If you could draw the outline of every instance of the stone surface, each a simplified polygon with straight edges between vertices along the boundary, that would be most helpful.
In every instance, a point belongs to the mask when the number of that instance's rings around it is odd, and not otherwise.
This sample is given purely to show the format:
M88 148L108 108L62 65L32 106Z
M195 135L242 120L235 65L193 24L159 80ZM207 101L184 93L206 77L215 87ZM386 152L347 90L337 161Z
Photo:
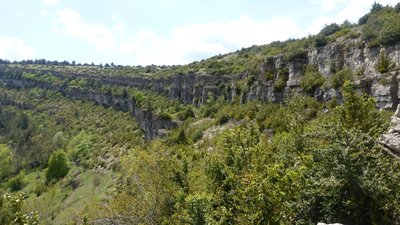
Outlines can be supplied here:
M29 87L54 88L48 83L28 81L17 75L23 72L40 73L44 74L50 72L55 76L62 78L75 78L79 77L96 81L102 84L135 87L142 90L149 90L173 99L177 99L184 103L191 104L198 106L205 104L210 97L216 99L222 95L226 101L237 101L244 102L254 100L277 103L282 102L284 99L303 92L300 86L306 66L312 65L329 81L332 77L334 72L346 67L357 73L354 82L356 86L357 92L369 94L376 98L378 108L384 109L395 108L398 104L400 93L399 87L400 79L400 44L390 46L370 48L358 38L345 40L341 38L322 47L308 49L305 54L289 59L283 55L265 58L258 69L258 73L254 76L247 73L236 75L227 74L223 75L211 75L202 73L178 74L168 77L143 77L139 76L119 77L96 76L84 74L74 74L62 73L57 71L8 68L0 65L0 84L17 87ZM79 90L62 87L60 91L73 99L89 99L107 107L112 107L125 111L129 111L138 121L148 138L156 137L161 130L176 126L176 123L161 120L153 113L137 108L136 105L117 96L91 92L83 92ZM342 100L341 90L322 86L309 95L321 101L336 99L339 104ZM395 67L390 73L382 74L375 70L380 52L385 52ZM286 87L280 91L275 90L273 86L275 80L266 80L265 73L271 73L275 79L284 75L287 79ZM398 131L400 126L392 129ZM385 140L395 137L387 136ZM392 141L384 143L391 145ZM255 81L248 82L250 78ZM13 75L11 80L9 75ZM287 74L282 73L286 70Z
M100 93L91 91L87 91L77 88L69 88L57 86L54 86L48 83L38 81L30 80L3 79L7 87L18 88L28 88L39 87L44 89L57 90L67 97L76 100L88 100L93 101L100 105L107 107L111 107L117 110L128 112L133 116L143 131L147 139L153 139L165 134L165 130L177 128L178 126L177 122L165 119L159 118L159 116L151 111L137 107L136 103L134 99L129 99L107 93ZM0 98L0 103L7 103L6 98Z
M393 108L397 106L400 93L399 87L400 75L397 69L400 64L400 44L391 46L371 48L366 47L359 38L333 42L321 48L310 48L306 55L300 56L287 60L285 56L281 55L266 58L261 65L254 81L242 92L238 92L238 81L245 82L251 76L247 73L236 75L227 74L223 75L212 75L196 73L188 74L178 74L168 77L156 77L152 78L136 76L126 77L103 77L81 74L66 74L45 70L39 71L43 73L51 72L55 76L66 78L79 77L96 80L102 84L128 86L140 89L150 90L173 99L177 99L185 103L198 106L206 103L210 95L215 98L222 96L230 102L238 98L242 101L260 100L266 102L280 102L285 98L297 93L303 93L299 90L305 69L309 65L316 67L326 80L330 80L334 73L342 68L349 68L356 73L355 83L359 92L369 94L377 98L377 108ZM381 74L375 69L381 51L385 52L395 66L391 73ZM265 80L265 73L272 73L275 79L279 78L282 69L287 69L287 87L282 91L275 91L273 87L275 80ZM328 101L335 98L341 101L341 96L338 90L331 88L320 88L312 95L323 101ZM34 72L26 68L25 72Z
M395 114L391 118L391 123L390 127L386 133L382 134L380 138L379 137L378 142L386 148L391 153L395 155L400 155L400 119L399 115L400 109L400 105L398 105Z

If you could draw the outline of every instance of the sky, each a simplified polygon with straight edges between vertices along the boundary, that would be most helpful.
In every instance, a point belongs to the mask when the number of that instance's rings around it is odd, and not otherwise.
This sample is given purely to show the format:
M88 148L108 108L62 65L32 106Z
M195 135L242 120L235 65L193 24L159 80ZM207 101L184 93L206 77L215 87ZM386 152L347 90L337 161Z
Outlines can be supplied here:
M374 0L223 0L0 0L0 58L10 60L41 59L76 62L77 63L114 63L120 65L170 65L184 64L247 47L265 44L278 40L282 41L292 38L299 38L318 33L324 25L335 22L340 24L345 20L356 23L359 18L368 12ZM399 0L377 0L384 5L395 5Z

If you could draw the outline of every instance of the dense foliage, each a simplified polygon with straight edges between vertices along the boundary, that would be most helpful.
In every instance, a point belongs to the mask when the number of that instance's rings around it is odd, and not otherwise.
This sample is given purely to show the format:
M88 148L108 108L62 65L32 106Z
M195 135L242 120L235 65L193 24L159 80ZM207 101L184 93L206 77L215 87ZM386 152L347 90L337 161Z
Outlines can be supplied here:
M46 172L46 182L49 182L53 180L57 180L66 176L67 175L70 168L66 154L61 150L57 150L59 151L54 151L51 155L49 159L48 165L48 169Z
M38 224L39 219L45 224L313 224L320 222L365 225L398 223L400 214L400 162L388 155L375 140L388 128L390 112L376 110L376 100L355 91L352 81L364 74L364 70L356 71L332 63L329 75L322 75L316 65L298 69L305 73L297 83L306 95L286 93L291 69L287 65L278 68L265 66L275 57L280 57L282 64L306 60L309 49L322 47L336 40L359 38L370 47L392 44L399 40L399 4L394 7L385 7L375 3L368 14L361 18L358 27L348 22L327 25L316 35L301 39L274 42L263 46L255 46L181 66L119 66L112 64L100 65L38 60L15 62L0 60L0 76L7 72L7 79L35 81L37 85L20 88L0 86L0 209L0 224ZM231 74L240 78L234 87L222 82L215 84L222 94L202 93L207 97L201 105L196 99L193 106L160 95L155 89L136 88L112 79L168 79L168 75L183 76L193 73L216 75ZM69 99L63 94L66 90L118 98L126 101L131 100L144 112L151 111L161 120L178 120L179 128L162 131L162 137L155 140L145 140L143 131L130 113L98 105L84 100ZM277 93L291 96L279 104L244 100L245 93L251 91L252 85L263 80ZM334 100L322 104L312 97L321 89L331 87L340 92L340 105ZM376 70L381 73L390 72L393 67L390 58L382 50L377 61ZM225 98L228 90L236 94L229 103Z

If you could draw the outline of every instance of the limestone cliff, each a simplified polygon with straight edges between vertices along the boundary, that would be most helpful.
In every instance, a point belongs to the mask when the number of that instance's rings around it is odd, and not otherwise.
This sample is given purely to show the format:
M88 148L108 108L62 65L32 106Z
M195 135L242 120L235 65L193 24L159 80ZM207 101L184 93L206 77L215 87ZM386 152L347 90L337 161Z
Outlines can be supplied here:
M289 59L283 55L265 58L259 67L255 69L256 75L247 72L240 74L210 75L201 73L179 74L168 77L145 77L141 76L117 77L98 76L83 74L71 74L54 71L35 71L43 73L50 72L54 75L64 78L74 78L79 77L96 80L104 84L134 87L155 92L173 99L177 99L185 103L198 106L206 103L207 99L222 96L229 101L238 100L242 102L256 99L266 102L280 102L286 97L298 93L304 93L300 85L305 72L305 68L309 65L316 67L321 74L328 80L332 77L335 72L343 68L348 68L358 75L354 77L356 86L360 92L368 93L377 99L377 108L396 108L399 97L399 86L400 44L388 46L369 48L360 38L344 39L339 39L322 47L305 49L305 53ZM327 101L335 98L341 102L340 90L328 85L316 89L313 93L309 94L322 101ZM393 65L388 73L379 73L376 69L380 52L384 52ZM273 87L275 80L282 75L282 71L286 71L287 80L284 88L277 90ZM266 79L265 73L272 74L272 79ZM36 72L27 69L27 71Z
M3 85L12 88L29 88L38 87L43 89L56 90L61 92L65 96L72 99L93 101L100 105L107 107L111 107L117 110L128 112L134 117L144 132L146 139L153 139L163 134L164 130L177 128L178 124L174 121L167 119L161 118L152 111L138 107L136 103L135 99L130 99L114 95L107 93L103 93L84 90L77 88L73 88L62 86L56 86L49 83L26 79L12 79L0 76L0 79ZM5 96L0 97L0 103L15 105L17 104ZM25 104L23 107L27 107Z

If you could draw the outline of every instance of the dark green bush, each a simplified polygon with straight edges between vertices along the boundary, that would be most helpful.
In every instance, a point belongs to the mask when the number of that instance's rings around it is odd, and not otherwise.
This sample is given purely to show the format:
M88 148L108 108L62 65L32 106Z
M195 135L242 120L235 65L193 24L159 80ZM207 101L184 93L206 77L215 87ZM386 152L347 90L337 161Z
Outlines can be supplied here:
M374 7L379 8L372 13L368 14L368 18L363 28L362 33L362 39L371 42L368 46L373 47L380 45L390 45L395 43L400 40L400 14L396 12L394 8L384 8Z
M221 115L221 116L217 118L219 126L220 125L222 125L226 123L230 120L230 116L225 114L226 115Z
M8 186L10 189L10 191L14 192L22 190L27 184L24 180L24 175L22 174L20 174L12 178L8 181Z
M57 180L67 175L70 168L67 156L65 152L61 150L57 150L52 153L49 160L48 164L48 168L46 172L46 182L48 183L53 180Z
M269 72L265 72L264 76L265 80L269 81L274 79L275 77L275 75L273 73Z
M279 91L283 91L286 86L287 82L287 80L284 76L280 76L274 83L273 85L274 91L281 92Z
M319 35L326 36L327 36L331 35L335 33L341 29L341 26L335 23L333 23L328 25L327 25L323 27L321 31L320 30Z
M382 51L379 56L378 62L376 66L376 70L381 73L385 73L389 72L391 65L390 59L384 54L386 53Z
M317 35L314 42L314 46L317 47L321 47L325 46L328 42L326 37L321 35Z
M192 108L190 107L186 107L184 110L178 113L177 118L182 121L183 121L191 117L195 117L195 114Z

